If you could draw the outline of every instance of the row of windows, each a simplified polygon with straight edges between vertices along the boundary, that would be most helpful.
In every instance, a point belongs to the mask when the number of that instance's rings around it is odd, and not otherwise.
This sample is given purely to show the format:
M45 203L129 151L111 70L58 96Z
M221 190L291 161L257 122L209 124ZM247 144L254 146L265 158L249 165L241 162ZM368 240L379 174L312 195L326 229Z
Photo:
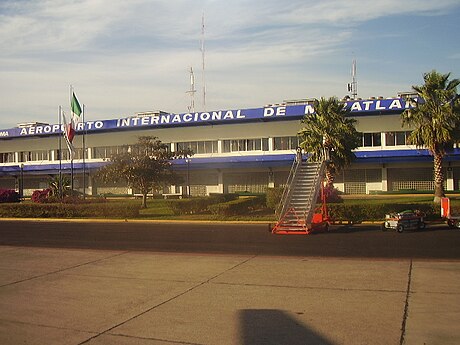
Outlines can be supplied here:
M36 151L31 151L19 152L19 161L21 162L36 161L50 160L51 158L51 151L45 150L40 150Z
M41 161L46 161L53 160L52 156L53 150L39 150L37 151L23 151L18 153L18 162ZM7 152L5 153L0 153L0 163L16 163L14 152ZM66 160L70 160L70 153L68 149L64 149L60 150L54 150L55 156L54 160L60 160L58 159ZM74 152L74 159L83 159L83 149L76 148ZM86 154L85 158L88 158L88 155Z
M111 157L113 155L127 152L128 150L128 146L105 146L103 147L96 147L93 149L93 153L92 158L102 159Z
M194 141L190 142L182 142L176 143L176 149L177 151L190 149L188 150L191 150L197 154L204 154L217 153L218 151L218 141Z
M227 153L228 152L254 151L268 151L269 149L268 138L260 138L256 139L250 139L228 140L223 140L223 152Z
M253 138L248 139L222 140L222 153L254 151L269 151L269 138ZM210 154L219 152L218 145L218 140L212 141L197 141L179 142L174 145L176 150L188 149L192 150L195 154ZM91 149L91 158L100 159L109 158L113 155L128 151L128 146L123 146L113 146L95 147ZM19 151L19 162L38 161L52 160L52 150ZM273 150L295 150L299 145L298 137L295 136L273 137ZM406 131L388 132L384 134L385 146L391 146L406 145L410 132ZM382 146L382 135L379 131L374 133L361 133L362 137L362 147L371 147ZM15 154L12 152L5 153L0 153L0 163L15 163ZM70 160L70 155L67 149L60 150L56 150L54 159L57 160L61 159L66 160ZM74 159L83 159L83 150L78 147L75 151ZM88 151L86 151L85 158L88 159Z
M389 146L408 145L408 136L410 135L411 131L400 131L396 132L388 132L384 133L385 146ZM361 133L362 137L362 147L369 147L382 146L382 136L380 132L376 132L372 133Z
M269 151L269 138L255 138L253 139L222 140L222 152L226 153L248 151ZM175 144L176 150L188 149L192 150L195 154L205 154L218 153L218 140L214 141L198 141L180 142ZM111 146L97 147L93 148L91 158L100 159L108 158L115 154L119 154L128 150L128 146ZM27 151L19 153L19 162L37 161L52 160L52 150L40 150L38 151ZM298 145L298 141L297 137L276 137L273 141L273 150L294 150ZM0 153L0 163L6 163L15 162L14 153L11 152L7 153ZM70 152L66 149L55 151L55 160L61 159L66 160L70 160ZM83 150L76 148L75 151L74 159L83 159ZM88 152L86 152L85 158L88 158Z
M244 139L222 140L222 153L253 151L269 151L269 138L253 138L249 139ZM176 143L176 150L188 149L192 150L195 154L204 154L217 153L219 152L218 145L218 141L194 141L190 142L182 142ZM294 136L289 137L277 137L273 138L273 150L295 150L298 145L298 138Z
M0 163L14 163L15 161L15 156L13 152L7 152L5 153L0 153Z

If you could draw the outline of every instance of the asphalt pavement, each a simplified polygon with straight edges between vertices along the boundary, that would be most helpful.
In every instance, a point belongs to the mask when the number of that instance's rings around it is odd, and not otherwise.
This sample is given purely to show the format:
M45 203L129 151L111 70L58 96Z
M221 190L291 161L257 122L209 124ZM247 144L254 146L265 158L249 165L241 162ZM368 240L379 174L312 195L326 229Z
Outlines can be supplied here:
M94 248L61 248L58 233L54 233L54 238L48 240L55 245L0 245L0 344L92 344L139 345L218 344L266 345L275 344L297 345L314 344L328 345L349 344L428 344L451 345L460 343L460 260L451 258L357 257L264 254L258 251L237 253L191 252ZM427 233L435 247L436 243L431 237L457 236L442 230L413 234L380 233L370 230L331 235L327 234L310 237L268 237L280 243L319 243L329 236L339 246L349 246L346 235L358 236L354 239L376 236L384 249L388 244L384 237L403 236L420 239ZM235 228L226 228L215 240L226 234ZM27 236L19 231L18 237L27 243ZM1 222L0 235L8 234ZM47 233L34 230L46 238ZM253 235L247 235L246 240L250 242ZM95 236L93 242L102 239ZM457 243L451 239L451 247Z
M106 221L84 220L8 220L0 219L0 245L12 245L42 247L117 250L194 253L263 255L376 258L441 259L460 259L460 229L450 229L444 224L431 224L424 231L408 231L400 234L393 231L381 232L379 224L364 224L352 226L332 226L330 232L298 236L294 235L273 235L268 230L268 223L257 223L253 224L241 223L130 221L118 220Z

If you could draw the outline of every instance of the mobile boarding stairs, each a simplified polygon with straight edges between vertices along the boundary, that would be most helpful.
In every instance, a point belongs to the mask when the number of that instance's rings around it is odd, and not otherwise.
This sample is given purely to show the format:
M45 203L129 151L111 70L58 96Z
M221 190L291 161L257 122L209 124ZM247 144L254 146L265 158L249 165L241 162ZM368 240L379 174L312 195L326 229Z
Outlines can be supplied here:
M299 151L292 166L280 203L276 212L279 218L276 224L270 231L274 234L309 234L315 230L329 230L329 218L323 192L323 177L325 172L326 162L324 158L317 162L308 162ZM321 192L322 205L317 208L317 199Z

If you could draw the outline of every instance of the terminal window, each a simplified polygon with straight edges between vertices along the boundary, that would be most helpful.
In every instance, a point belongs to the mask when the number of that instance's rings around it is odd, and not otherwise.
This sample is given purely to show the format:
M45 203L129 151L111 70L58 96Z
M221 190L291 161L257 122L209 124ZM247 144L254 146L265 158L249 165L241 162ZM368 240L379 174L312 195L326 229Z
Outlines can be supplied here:
M365 147L381 146L381 133L362 133L362 146Z
M241 139L227 140L223 140L223 152L230 152L253 151L268 151L268 138L257 138L255 139Z
M35 161L39 161L50 160L50 151L44 150L39 150L35 151L23 151L19 153L19 161L22 162Z
M176 147L177 151L184 150L188 150L186 149L192 150L194 154L202 154L217 153L218 151L218 142L216 141L191 141L189 142L180 142L176 143Z
M0 163L10 163L14 162L14 153L12 152L2 152L4 153L0 153Z
M385 133L385 144L386 146L390 146L407 145L408 143L408 136L409 136L411 132L409 131L399 131L395 132L389 132Z
M294 136L287 136L285 137L275 137L274 140L274 149L277 150L295 150L299 145L298 137Z
M124 145L125 146L110 146L98 147L94 147L93 152L93 158L100 158L98 159L110 158L114 155L124 153L128 151L128 146Z

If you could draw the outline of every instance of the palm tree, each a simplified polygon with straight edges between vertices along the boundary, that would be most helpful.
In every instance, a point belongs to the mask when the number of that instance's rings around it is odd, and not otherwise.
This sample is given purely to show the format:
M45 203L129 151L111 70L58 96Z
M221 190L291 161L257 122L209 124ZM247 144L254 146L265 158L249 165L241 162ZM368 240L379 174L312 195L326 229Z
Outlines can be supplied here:
M52 177L49 181L49 183L50 195L59 198L69 195L71 190L71 182L69 177L64 175L60 176L58 176Z
M424 81L424 85L411 87L418 94L417 105L413 109L409 109L401 114L403 126L408 126L414 128L408 139L408 143L421 147L426 147L433 156L434 168L434 201L439 203L441 197L445 196L444 191L444 181L442 169L442 160L448 150L452 148L454 143L458 140L460 127L460 106L456 89L460 83L460 79L454 79L449 81L450 73L444 74L440 74L434 70L423 75Z
M327 99L322 97L319 101L316 100L314 105L315 113L311 115L306 115L302 121L304 128L298 132L299 146L312 155L308 158L313 161L318 161L322 156L325 150L329 152L329 160L326 166L326 187L333 187L334 176L344 168L351 163L355 156L352 150L356 149L361 144L361 138L354 125L356 120L345 116L349 113L345 108L343 103L335 97L331 97Z

